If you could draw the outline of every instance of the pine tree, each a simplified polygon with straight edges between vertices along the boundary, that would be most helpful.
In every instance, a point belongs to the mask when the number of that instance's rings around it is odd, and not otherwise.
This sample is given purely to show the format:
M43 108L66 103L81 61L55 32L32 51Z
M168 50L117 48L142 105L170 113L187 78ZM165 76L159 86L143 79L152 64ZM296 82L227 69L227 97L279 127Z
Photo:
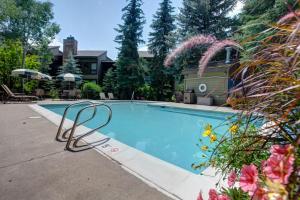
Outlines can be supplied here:
M66 60L64 65L59 67L58 74L62 74L69 73L80 75L82 74L81 70L78 66L77 61L74 57L72 53L70 53L68 59Z
M180 10L180 13L178 17L180 29L179 30L180 38L183 40L188 37L193 36L199 34L211 34L220 39L228 37L228 32L233 24L234 20L228 16L228 12L232 11L238 0L183 0L183 6Z
M142 70L139 63L138 44L143 42L141 38L142 37L143 25L145 22L144 18L144 14L141 8L142 4L142 0L128 0L128 4L122 10L124 13L122 17L124 23L116 29L119 34L116 38L115 41L119 43L121 46L119 49L118 59L116 65L117 84L116 85L119 92L120 98L125 99L130 98L132 92L134 91L143 84Z
M226 38L230 36L234 25L236 21L236 19L228 17L229 12L233 10L238 0L183 0L183 6L180 10L178 18L179 24L179 39L182 41L186 39L199 34L210 35L214 35L218 39L222 39ZM206 47L200 46L193 49L187 51L180 56L175 63L174 70L180 72L184 68L193 68L198 66L198 61L203 53L205 52ZM177 78L180 79L179 75Z
M116 75L114 70L112 69L114 68L110 68L105 74L104 78L103 79L103 91L106 92L110 92L114 93L115 92L115 88L114 88L116 84Z
M175 34L174 32L176 28L175 23L174 25L175 20L175 16L173 15L174 9L171 4L171 0L162 0L159 8L154 17L151 27L154 30L150 33L149 44L149 49L154 54L154 58L151 64L150 71L151 86L153 87L156 98L156 100L164 100L164 98L168 98L172 93L173 77L166 74L164 65L163 64L164 60L168 54L170 50L174 47L175 43Z

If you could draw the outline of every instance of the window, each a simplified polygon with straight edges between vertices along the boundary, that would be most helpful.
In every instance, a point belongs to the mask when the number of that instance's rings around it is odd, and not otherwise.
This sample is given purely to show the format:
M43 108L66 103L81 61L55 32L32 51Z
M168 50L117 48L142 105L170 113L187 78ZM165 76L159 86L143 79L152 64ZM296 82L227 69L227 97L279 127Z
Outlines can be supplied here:
M96 63L92 63L91 66L91 74L97 74L97 64Z

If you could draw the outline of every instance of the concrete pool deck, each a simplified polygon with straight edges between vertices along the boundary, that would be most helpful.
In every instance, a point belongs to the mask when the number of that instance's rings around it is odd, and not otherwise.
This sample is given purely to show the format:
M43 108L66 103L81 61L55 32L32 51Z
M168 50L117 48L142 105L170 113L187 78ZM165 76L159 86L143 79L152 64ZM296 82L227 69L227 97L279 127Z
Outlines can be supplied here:
M34 111L26 104L0 104L0 200L15 200L28 199L32 200L49 199L57 200L70 199L80 199L123 200L147 200L160 199L164 200L171 199L126 171L117 163L110 160L93 150L90 150L76 153L72 153L64 150L65 143L58 143L54 139L57 129L55 125Z
M145 187L148 187L158 193L162 191L162 198L159 197L154 199L162 199L167 198L188 200L192 199L196 199L200 190L204 193L204 199L208 199L208 190L216 187L217 182L220 187L225 186L221 176L212 168L207 168L200 174L195 174L152 156L104 135L99 130L97 134L93 134L83 139L88 143L92 143L107 140L103 143L95 147L93 153L101 153L97 156L107 160L102 162L111 162L118 166L125 174L129 171L128 176L134 175L145 183ZM41 130L44 133L51 135L50 139L52 145L54 142L54 137L56 133L57 126L60 124L61 116L39 105L40 104L67 104L74 103L74 101L42 101L37 104L27 105L18 104L14 106L9 104L10 108L3 112L0 106L0 113L8 113L12 122L19 109L14 107L20 107L23 114L24 109L32 109L31 113L32 117L27 117L34 126L35 131ZM135 103L146 103L152 106L175 107L183 109L202 110L234 113L232 109L224 107L219 107L181 104L164 102L135 101ZM50 134L47 127L47 131L43 131L45 129L40 124L41 118L45 124L47 122L52 122L53 127ZM84 126L79 126L74 135L79 135L90 130L90 129ZM66 154L63 150L65 143L61 143L59 151L53 154ZM66 119L64 128L72 127L73 121ZM115 175L110 178L114 179L118 179L118 172L115 172ZM78 161L83 162L87 162L78 155ZM59 162L60 157L52 164L61 165ZM111 188L113 194L118 192L115 188ZM112 101L116 103L129 102L127 101ZM17 129L18 134L22 133L23 129ZM23 136L20 140L21 143L27 137ZM82 185L86 186L86 183L80 183L79 191ZM95 158L95 166L100 164ZM69 175L65 170L61 175L62 177L65 173ZM139 199L137 198L127 197L126 199ZM85 158L92 162L94 159ZM25 148L24 155L28 154ZM103 170L101 167L94 170ZM37 133L37 137L43 137ZM83 169L84 163L80 163L82 167ZM1 158L0 160L0 170L1 168ZM108 197L109 200L115 198ZM99 184L100 181L93 184ZM104 196L102 199L108 199ZM43 148L42 144L39 148ZM44 157L48 157L47 153ZM144 197L141 199L149 199ZM3 166L5 168L10 166ZM110 103L111 101L105 101ZM34 142L40 142L36 140ZM49 156L53 155L50 153ZM77 153L72 153L76 155Z

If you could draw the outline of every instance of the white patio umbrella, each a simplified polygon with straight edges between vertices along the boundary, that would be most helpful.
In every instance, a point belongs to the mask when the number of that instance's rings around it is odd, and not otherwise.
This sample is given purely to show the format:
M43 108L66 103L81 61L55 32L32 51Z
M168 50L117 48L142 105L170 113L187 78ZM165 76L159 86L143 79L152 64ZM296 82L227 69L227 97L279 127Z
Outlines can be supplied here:
M41 78L37 80L49 81L52 80L52 77L48 75L44 74L40 72L37 72L40 74L38 76Z
M70 73L64 73L66 74L61 74L57 76L57 79L62 81L66 81L73 82L80 81L83 79L78 75Z
M15 77L19 77L24 78L38 80L52 80L52 77L50 76L37 71L29 69L17 69L12 71L11 75Z
M64 73L66 74L61 74L56 77L58 81L59 80L69 82L69 88L70 86L70 82L77 82L82 81L82 80L81 76L75 74L69 73Z
M39 72L34 70L28 69L15 69L17 70L13 70L11 74L12 76L17 77L32 79L37 79L39 76Z
M16 69L11 72L11 75L15 77L21 77L22 79L22 83L23 93L24 91L24 78L28 79L41 80L47 81L52 80L52 77L48 75L42 73L35 70L27 69Z

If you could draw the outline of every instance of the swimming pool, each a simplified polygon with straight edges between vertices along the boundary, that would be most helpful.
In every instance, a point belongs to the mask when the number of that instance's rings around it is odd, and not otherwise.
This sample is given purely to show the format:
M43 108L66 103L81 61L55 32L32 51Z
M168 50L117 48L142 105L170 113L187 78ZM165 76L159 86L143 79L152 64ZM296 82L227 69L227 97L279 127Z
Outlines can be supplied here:
M215 131L219 136L224 134L228 128L225 122L228 117L234 115L230 113L214 112L176 108L137 103L123 102L125 103L107 103L112 109L113 115L112 119L108 126L107 126L98 131L107 136L115 139L134 148L189 171L196 174L200 172L195 170L190 166L194 163L202 162L209 158L211 152L206 152L205 157L197 145L206 124L210 124L214 127L217 127ZM85 125L87 128L94 128L105 121L107 117L107 111L100 108L96 117ZM60 115L62 115L67 105L56 105L42 105L43 107ZM85 105L80 105L72 108L67 116L69 120L74 120L76 113ZM91 110L83 113L81 120L87 119L90 115ZM202 145L212 146L209 140L205 140Z

